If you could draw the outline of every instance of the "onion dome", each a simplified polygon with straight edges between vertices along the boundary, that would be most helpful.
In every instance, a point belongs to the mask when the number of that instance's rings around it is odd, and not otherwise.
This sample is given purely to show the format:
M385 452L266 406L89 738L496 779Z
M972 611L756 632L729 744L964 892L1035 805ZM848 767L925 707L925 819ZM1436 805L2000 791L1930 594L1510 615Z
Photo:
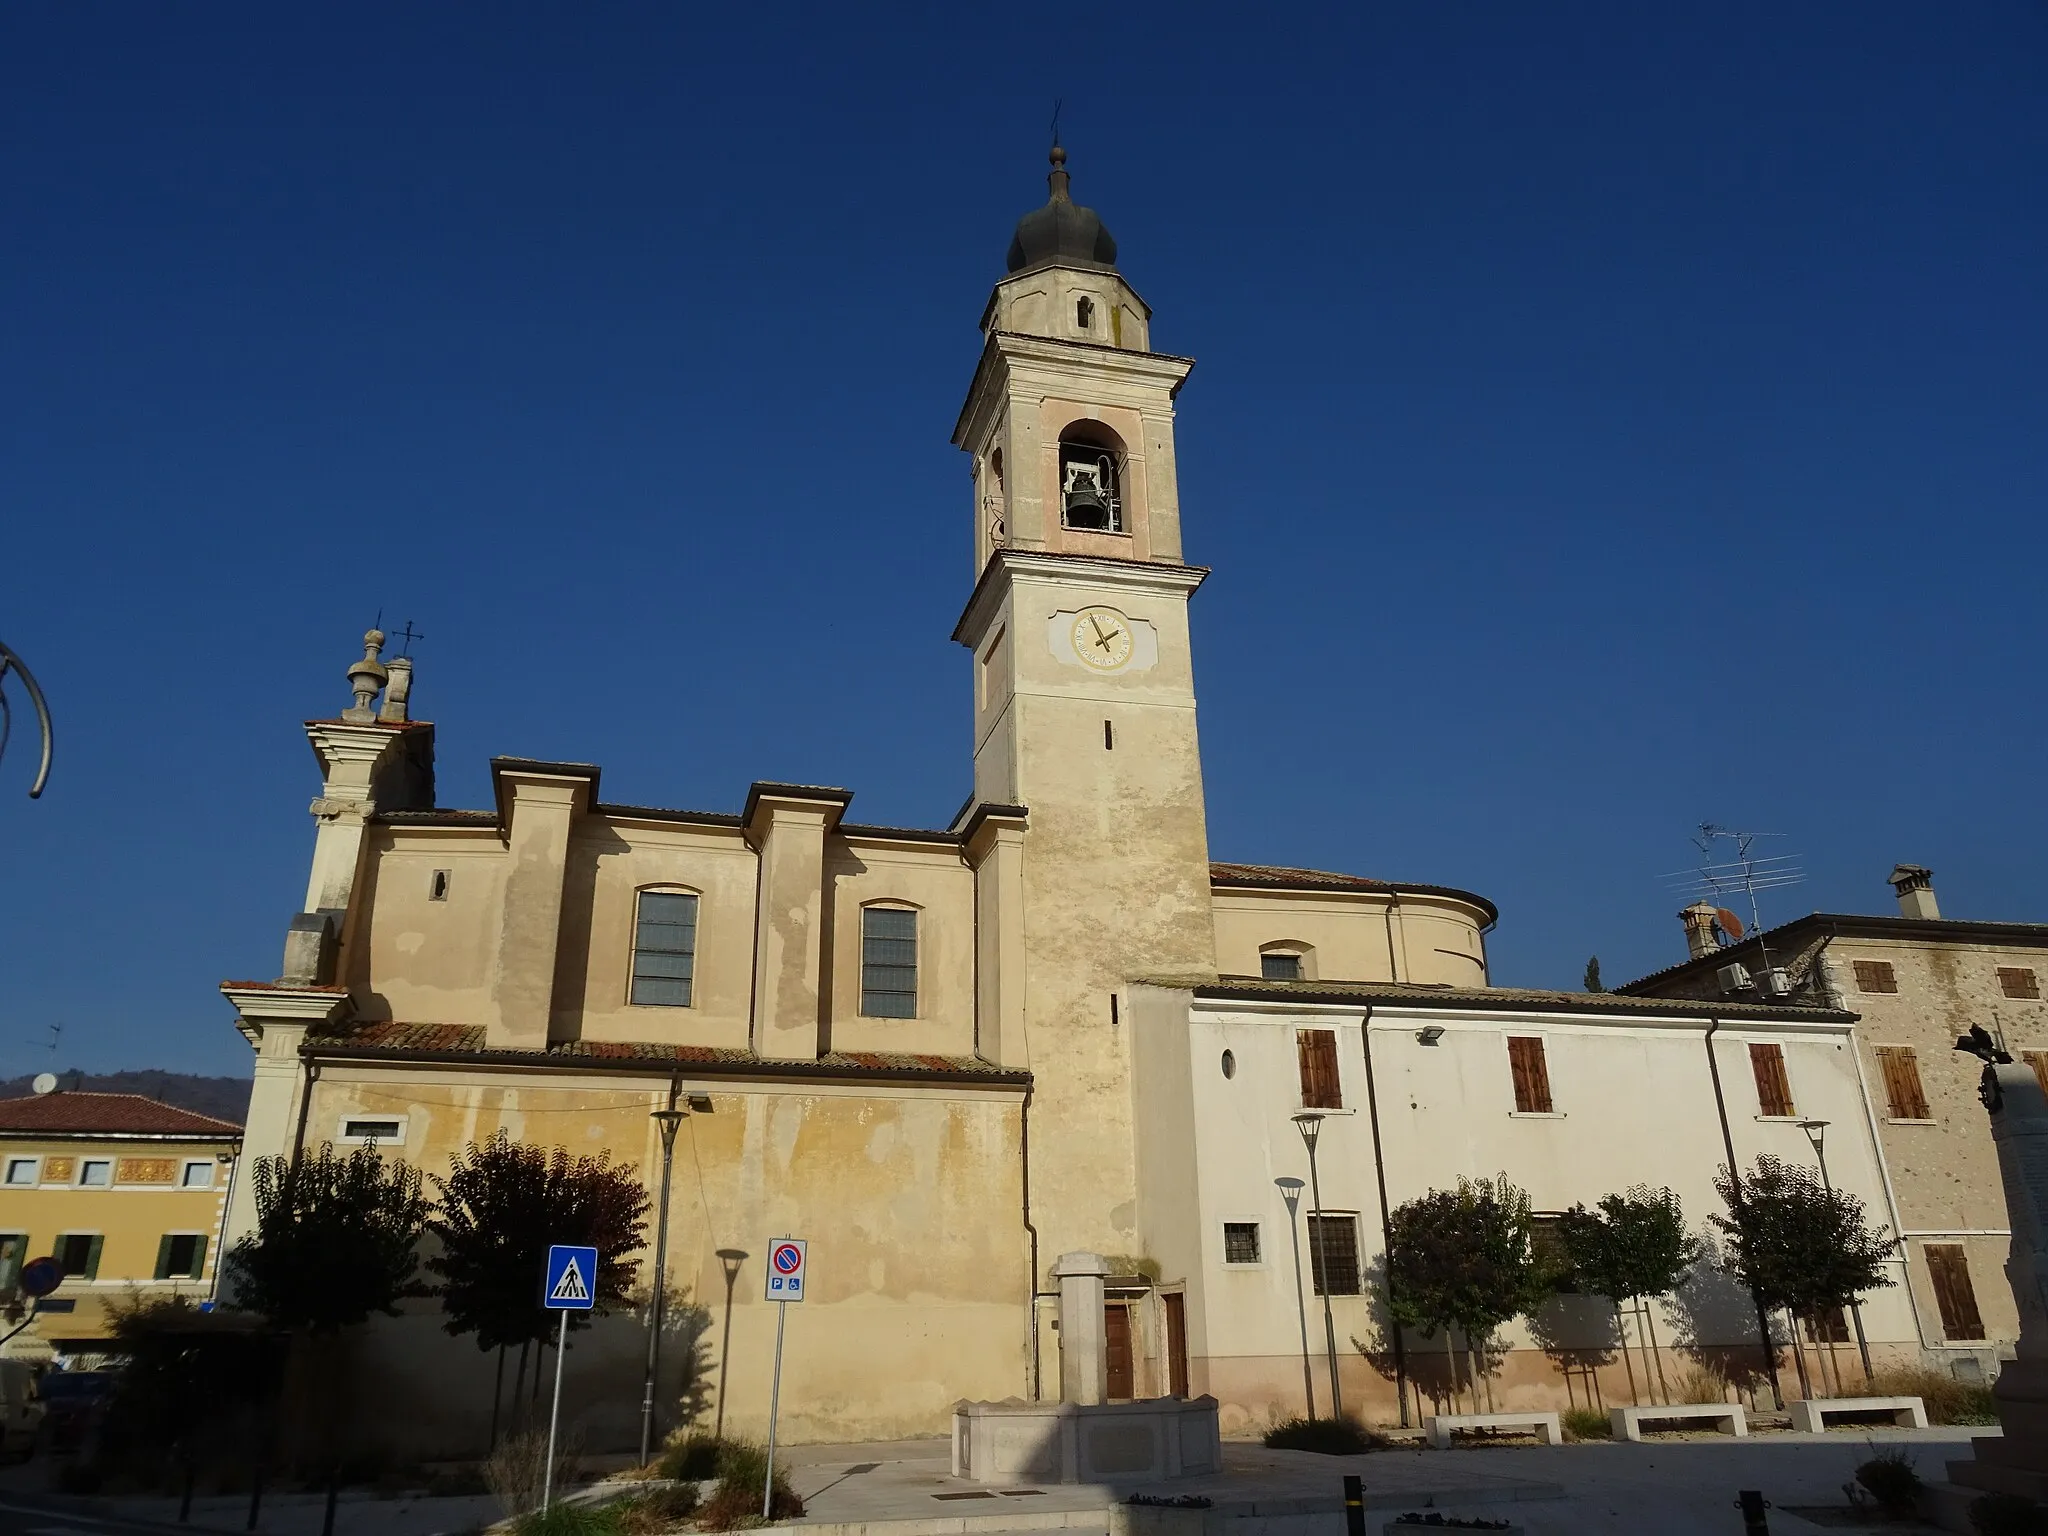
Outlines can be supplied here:
M1044 206L1028 213L1019 221L1007 254L1007 271L1012 274L1046 265L1060 265L1115 271L1117 245L1094 210L1073 203L1069 194L1069 175L1065 168L1066 151L1056 143L1050 151L1049 200Z

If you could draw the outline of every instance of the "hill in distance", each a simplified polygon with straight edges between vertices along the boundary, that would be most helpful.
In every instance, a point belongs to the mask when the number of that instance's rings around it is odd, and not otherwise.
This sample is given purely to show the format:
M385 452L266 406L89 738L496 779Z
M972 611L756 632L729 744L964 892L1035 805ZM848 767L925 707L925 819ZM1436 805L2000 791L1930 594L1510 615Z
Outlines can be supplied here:
M62 1090L137 1094L181 1108L241 1125L245 1119L252 1083L250 1079L204 1076L151 1069L92 1074L74 1069L58 1073ZM0 1080L0 1098L26 1097L34 1093L33 1074Z

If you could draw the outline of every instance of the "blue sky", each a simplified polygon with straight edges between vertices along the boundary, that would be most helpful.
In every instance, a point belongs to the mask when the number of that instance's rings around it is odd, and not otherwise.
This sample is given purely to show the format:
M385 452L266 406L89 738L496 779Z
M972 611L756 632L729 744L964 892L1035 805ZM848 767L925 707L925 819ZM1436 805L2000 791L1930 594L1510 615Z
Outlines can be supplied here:
M438 723L443 803L486 805L492 753L596 760L616 801L735 810L756 777L847 784L860 820L940 825L968 787L969 658L946 639L973 579L967 464L947 443L1013 220L1042 200L1047 117L1059 96L1077 198L1104 213L1165 350L1198 357L1179 417L1188 556L1215 569L1194 610L1213 854L1472 887L1498 901L1497 981L1575 986L1591 952L1618 981L1683 953L1665 872L1686 866L1700 819L1780 833L1811 874L1765 911L1889 910L1892 863L1928 863L1950 916L2046 920L2040 664L2048 406L2048 6L1974 5L1120 7L1095 11L936 7L21 5L0 13L0 635L39 671L62 732L53 787L32 804L21 738L0 769L0 1072L60 1065L246 1071L219 979L272 975L305 879L316 776L299 721L340 708L356 638L378 612L421 628L415 705Z

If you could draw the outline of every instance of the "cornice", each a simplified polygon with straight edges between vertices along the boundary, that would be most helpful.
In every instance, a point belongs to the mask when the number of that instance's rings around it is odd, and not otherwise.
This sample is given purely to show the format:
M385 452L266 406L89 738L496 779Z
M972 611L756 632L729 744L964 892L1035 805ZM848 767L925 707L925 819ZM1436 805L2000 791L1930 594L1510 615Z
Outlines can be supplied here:
M1169 563L1124 560L1113 557L1000 548L991 555L952 633L952 640L972 648L1001 598L1004 577L1034 576L1051 581L1083 582L1092 587L1153 594L1193 594L1211 572L1205 567Z
M958 416L951 440L958 446L968 447L972 422L1003 371L1022 374L1033 367L1098 379L1124 379L1155 388L1163 384L1168 399L1175 398L1195 364L1195 359L1168 354L1135 351L1110 345L998 331L989 333Z

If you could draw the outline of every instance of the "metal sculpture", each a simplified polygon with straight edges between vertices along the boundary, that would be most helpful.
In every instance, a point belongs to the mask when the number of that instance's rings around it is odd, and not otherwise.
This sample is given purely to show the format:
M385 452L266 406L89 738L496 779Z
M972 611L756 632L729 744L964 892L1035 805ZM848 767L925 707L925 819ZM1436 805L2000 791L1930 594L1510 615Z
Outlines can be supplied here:
M11 730L12 717L4 686L9 671L19 676L37 715L41 734L41 752L38 770L29 792L30 798L39 798L47 782L52 759L53 737L50 712L41 689L18 655L4 644L0 644L0 758L3 758Z

